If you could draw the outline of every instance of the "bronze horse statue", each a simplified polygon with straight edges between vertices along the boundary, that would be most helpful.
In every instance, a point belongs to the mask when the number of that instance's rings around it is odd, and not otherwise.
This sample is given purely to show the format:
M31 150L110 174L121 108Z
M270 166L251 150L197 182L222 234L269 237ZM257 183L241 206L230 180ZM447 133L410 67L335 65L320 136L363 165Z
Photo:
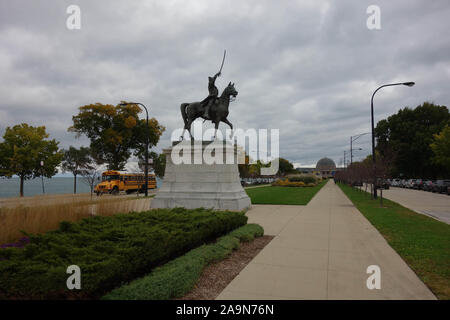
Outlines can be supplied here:
M230 125L231 130L233 130L233 125L228 121L227 117L229 113L229 109L230 97L236 97L238 93L235 88L233 83L230 82L227 87L223 90L222 94L217 98L218 102L211 101L209 116L207 119L204 115L204 106L199 102L186 103L182 103L180 107L184 123L184 129L181 138L182 141L185 132L187 129L192 140L191 128L192 122L198 118L203 118L204 120L208 120L212 121L215 125L215 130L214 139L216 136L220 121Z

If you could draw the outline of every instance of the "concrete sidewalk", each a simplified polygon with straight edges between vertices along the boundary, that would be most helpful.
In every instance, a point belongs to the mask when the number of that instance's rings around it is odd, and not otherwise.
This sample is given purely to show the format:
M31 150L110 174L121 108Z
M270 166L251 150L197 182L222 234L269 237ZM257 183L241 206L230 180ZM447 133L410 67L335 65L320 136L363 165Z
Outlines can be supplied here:
M241 272L224 290L216 299L435 299L435 297L400 257L387 243L377 230L373 227L331 180L310 202L307 206L255 206L248 212L249 222L260 223L265 229L267 234L272 234L276 236ZM368 290L366 283L369 276L366 272L369 265L378 265L381 270L381 289Z

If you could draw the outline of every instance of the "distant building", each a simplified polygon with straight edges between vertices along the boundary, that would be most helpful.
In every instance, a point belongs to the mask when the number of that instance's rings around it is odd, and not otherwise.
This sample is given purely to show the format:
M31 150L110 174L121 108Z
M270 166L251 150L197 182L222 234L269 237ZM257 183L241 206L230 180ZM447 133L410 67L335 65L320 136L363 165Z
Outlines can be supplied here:
M326 178L333 177L336 171L340 170L340 168L336 168L336 164L335 163L332 159L326 157L321 159L317 162L316 167L300 167L295 169L301 173L308 174L312 174Z
M315 171L321 175L323 177L333 177L336 171L336 167L335 162L331 159L326 157L319 160L316 165Z

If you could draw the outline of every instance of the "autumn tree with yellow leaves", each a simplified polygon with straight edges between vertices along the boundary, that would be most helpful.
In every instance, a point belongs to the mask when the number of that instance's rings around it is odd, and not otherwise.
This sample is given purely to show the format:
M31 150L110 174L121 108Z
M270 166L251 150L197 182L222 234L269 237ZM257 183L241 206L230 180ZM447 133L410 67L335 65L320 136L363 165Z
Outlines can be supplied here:
M115 105L97 103L79 107L79 114L72 117L73 125L67 130L76 133L78 137L85 134L90 140L90 147L93 156L98 164L107 164L108 169L112 169L119 170L123 169L130 156L134 155L142 159L145 151L146 137L146 120L138 118L141 108L137 105L133 104L121 105ZM156 145L165 129L154 117L149 120L149 149Z

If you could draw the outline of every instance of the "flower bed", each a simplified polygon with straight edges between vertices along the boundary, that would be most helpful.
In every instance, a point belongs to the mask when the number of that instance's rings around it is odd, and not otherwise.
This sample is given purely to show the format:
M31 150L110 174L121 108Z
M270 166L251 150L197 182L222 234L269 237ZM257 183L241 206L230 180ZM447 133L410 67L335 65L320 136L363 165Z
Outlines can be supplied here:
M279 179L272 183L272 186L292 187L313 187L317 185L317 183L306 183L303 181L293 181L289 178L284 178L286 179Z
M63 222L58 230L39 235L30 236L30 242L22 248L12 247L0 249L0 298L97 298L124 282L129 281L149 272L153 268L236 228L247 223L247 217L242 213L225 211L221 212L203 209L189 210L180 208L170 210L166 209L152 210L147 212L120 214L109 217L95 217L84 219L77 223ZM81 270L81 290L68 290L65 281L70 276L66 271L69 265L78 265Z

